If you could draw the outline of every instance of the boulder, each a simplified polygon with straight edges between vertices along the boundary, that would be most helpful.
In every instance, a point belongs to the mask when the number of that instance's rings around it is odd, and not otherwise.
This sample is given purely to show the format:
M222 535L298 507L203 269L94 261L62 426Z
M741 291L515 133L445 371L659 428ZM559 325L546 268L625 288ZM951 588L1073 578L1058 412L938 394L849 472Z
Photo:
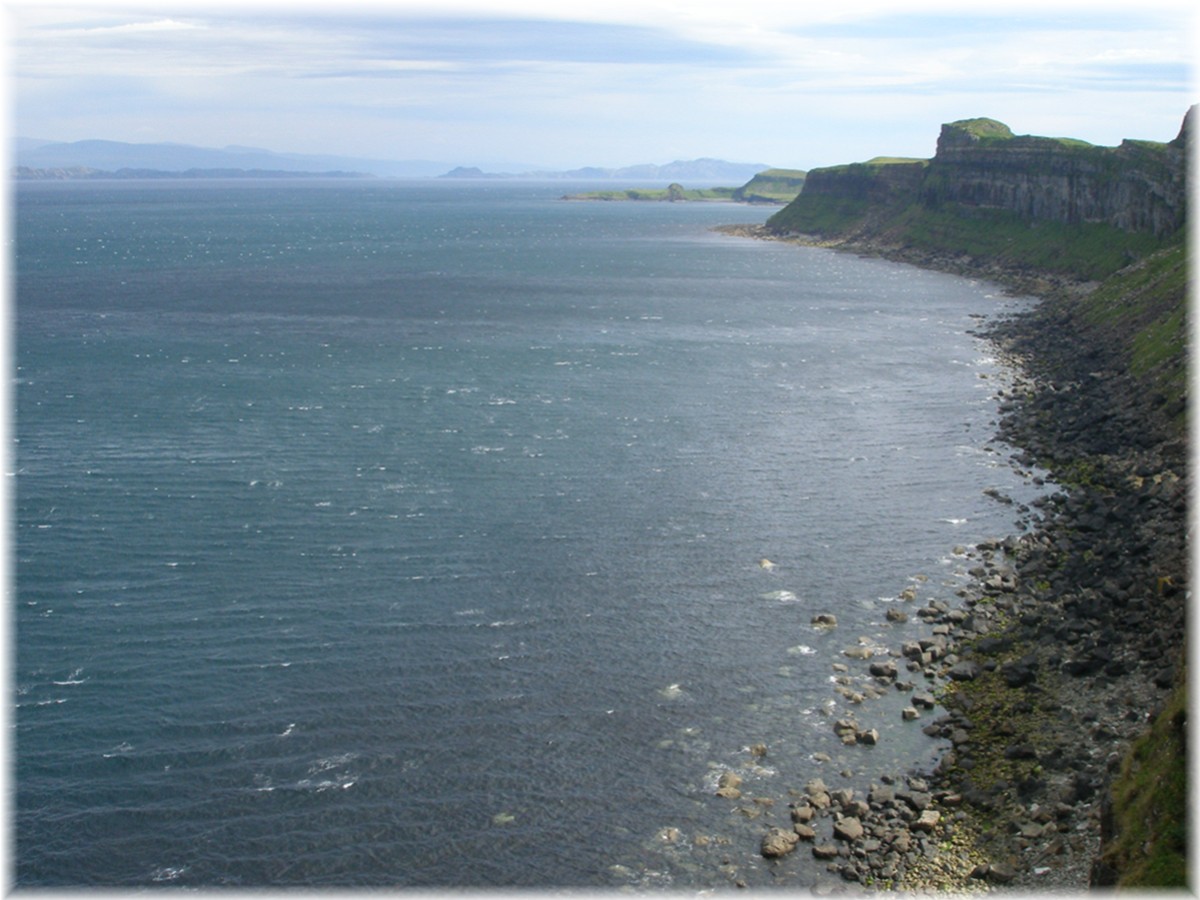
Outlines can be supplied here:
M800 838L794 831L789 831L776 827L771 829L762 839L761 848L761 855L767 858L776 858L781 857L795 850Z
M816 859L825 860L835 859L838 855L838 849L836 845L827 843L828 844L814 845L812 849L812 854Z
M853 841L862 837L864 833L864 828L860 820L855 817L842 817L837 820L833 827L833 831L834 837L844 841Z
M897 667L894 660L888 659L887 660L872 662L869 667L869 673L873 676L878 678L893 679L897 678Z
M913 831L932 832L936 827L940 821L940 814L937 810L927 809L922 811L917 819L910 826Z
M947 675L951 680L960 681L971 681L978 677L981 670L979 665L973 661L969 660L965 660L957 663L947 671Z
M741 797L741 791L738 789L742 781L741 777L735 773L729 772L725 772L719 777L717 785L716 795L728 799L737 799Z
M811 821L815 815L815 809L806 803L792 807L791 818L794 823L802 824Z

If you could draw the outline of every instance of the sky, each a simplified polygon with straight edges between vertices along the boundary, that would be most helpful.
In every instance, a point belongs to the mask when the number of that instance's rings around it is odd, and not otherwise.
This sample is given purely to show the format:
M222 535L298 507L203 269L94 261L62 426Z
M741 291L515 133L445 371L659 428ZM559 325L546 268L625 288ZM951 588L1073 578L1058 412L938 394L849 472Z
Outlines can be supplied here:
M421 159L487 168L510 164L544 168L629 165L705 157L804 169L887 156L932 157L941 123L981 116L1002 120L1017 133L1072 137L1111 147L1126 138L1170 141L1198 95L1193 77L1198 22L1187 1L1021 0L1005 2L742 0L606 0L402 0L332 3L216 2L198 3L6 2L9 122L14 136L66 141L88 139L261 147L277 151L395 160Z

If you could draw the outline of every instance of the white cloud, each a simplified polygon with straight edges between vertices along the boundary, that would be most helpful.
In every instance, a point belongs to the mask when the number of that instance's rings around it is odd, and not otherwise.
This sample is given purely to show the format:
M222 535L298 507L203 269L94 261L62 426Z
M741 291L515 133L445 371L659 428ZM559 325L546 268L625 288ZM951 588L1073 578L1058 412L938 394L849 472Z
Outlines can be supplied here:
M386 3L251 5L212 0L201 7L171 6L169 15L128 0L117 10L84 3L69 7L22 5L13 14L20 129L43 137L135 139L148 124L198 144L257 143L282 149L337 152L374 145L371 155L395 155L396 132L440 148L453 139L520 157L532 141L548 155L590 154L562 162L622 164L618 148L680 145L680 152L806 165L819 145L834 154L851 128L878 134L860 156L907 150L889 144L911 118L913 133L934 138L942 120L1038 110L1037 121L1011 121L1014 130L1038 133L1038 120L1059 119L1091 123L1082 138L1102 143L1110 128L1123 136L1158 138L1168 126L1142 126L1167 108L1178 118L1191 100L1180 74L1192 59L1181 5L1147 0L1124 28L1129 3L1013 0L1002 7L965 7L957 0L914 0L897 13L895 3L860 0L817 6L804 2L628 0L577 4L551 0L392 0ZM100 122L105 134L80 133Z

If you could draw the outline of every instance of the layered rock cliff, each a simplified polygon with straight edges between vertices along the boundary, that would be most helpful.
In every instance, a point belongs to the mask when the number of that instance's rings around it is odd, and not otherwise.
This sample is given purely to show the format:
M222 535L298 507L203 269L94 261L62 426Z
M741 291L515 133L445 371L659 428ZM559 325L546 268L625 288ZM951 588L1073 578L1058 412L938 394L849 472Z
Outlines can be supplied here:
M1181 228L1186 205L1185 176L1185 148L1190 112L1178 137L1170 144L1125 140L1116 148L1099 147L1074 140L1013 135L1007 127L991 120L970 120L943 125L934 157L920 187L920 201L929 207L949 203L1006 210L1028 220L1048 220L1065 224L1104 223L1128 232L1147 232L1161 237Z
M1193 113L1189 110L1177 138L1166 143L1128 139L1112 149L1069 139L1014 135L1007 125L988 119L970 119L944 125L932 160L882 159L809 171L802 194L768 221L766 230L777 235L802 234L825 238L865 240L931 253L992 259L1010 267L1024 266L1086 279L1099 279L1179 238L1186 215L1187 142Z

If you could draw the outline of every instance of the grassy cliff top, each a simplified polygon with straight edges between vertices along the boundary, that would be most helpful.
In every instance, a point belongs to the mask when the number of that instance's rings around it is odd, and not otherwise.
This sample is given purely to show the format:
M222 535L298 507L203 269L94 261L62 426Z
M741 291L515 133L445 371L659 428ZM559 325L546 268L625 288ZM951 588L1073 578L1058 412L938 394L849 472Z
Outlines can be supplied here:
M981 117L961 120L949 123L948 127L964 131L980 139L1010 139L1016 136L1006 124L993 119Z

